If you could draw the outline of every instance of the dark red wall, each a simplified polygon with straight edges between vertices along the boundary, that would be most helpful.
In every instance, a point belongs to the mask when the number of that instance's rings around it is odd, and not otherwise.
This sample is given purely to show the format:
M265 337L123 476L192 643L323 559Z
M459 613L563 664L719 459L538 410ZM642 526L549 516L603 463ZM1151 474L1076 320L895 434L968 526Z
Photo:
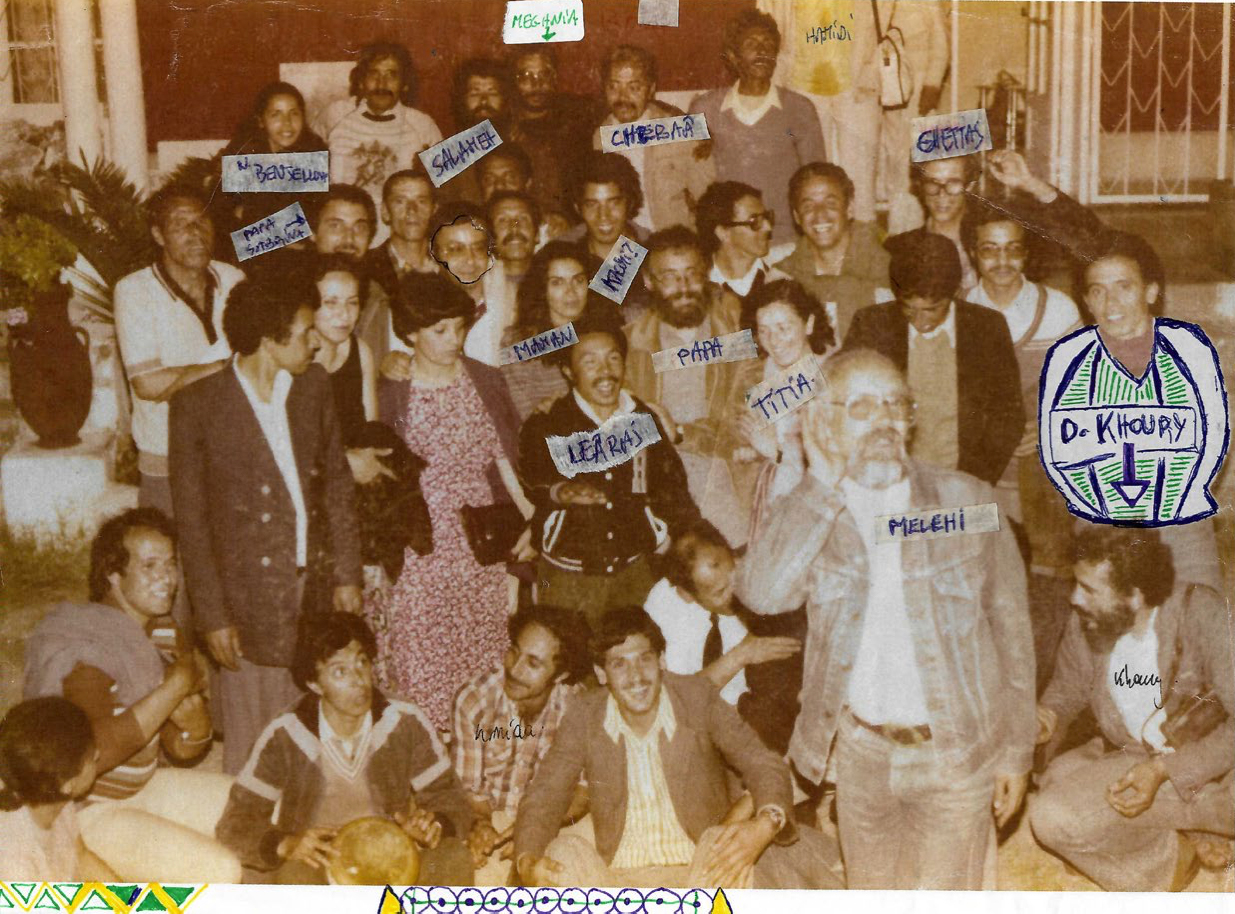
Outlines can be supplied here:
M352 59L361 45L379 38L404 42L413 54L420 82L418 106L428 111L447 135L453 131L449 108L449 90L452 67L468 56L501 56L506 48L500 39L505 0L139 0L138 10L150 148L160 140L227 138L249 109L254 94L264 83L277 79L279 63ZM641 43L659 56L661 90L721 85L725 76L719 53L722 25L729 14L753 5L753 0L680 0L680 25L677 29L637 25L638 0L585 0L585 40L554 45L560 57L560 86L570 91L591 94L599 90L597 63L605 50L616 43Z

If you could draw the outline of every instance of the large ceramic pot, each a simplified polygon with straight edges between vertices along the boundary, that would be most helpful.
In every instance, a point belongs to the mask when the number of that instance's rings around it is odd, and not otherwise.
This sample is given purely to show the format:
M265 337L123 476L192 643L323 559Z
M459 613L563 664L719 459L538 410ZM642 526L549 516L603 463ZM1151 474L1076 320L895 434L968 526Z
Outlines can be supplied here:
M22 417L38 437L37 446L49 449L71 447L79 442L78 434L89 413L93 390L88 336L84 330L73 325L68 318L69 287L60 285L45 293L29 308L27 323L9 327L9 354L12 397Z

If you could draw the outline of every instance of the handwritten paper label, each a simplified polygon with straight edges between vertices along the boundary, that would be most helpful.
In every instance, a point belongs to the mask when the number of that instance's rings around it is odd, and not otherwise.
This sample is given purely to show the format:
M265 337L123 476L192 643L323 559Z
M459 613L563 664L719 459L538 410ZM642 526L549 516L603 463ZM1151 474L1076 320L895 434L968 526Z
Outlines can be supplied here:
M777 377L749 388L745 395L747 408L758 418L766 424L772 423L816 396L822 387L818 365L813 355L808 354Z
M1198 411L1188 406L1170 407L1151 405L1122 405L1051 410L1049 414L1049 429L1051 453L1054 460L1063 466L1078 466L1117 452L1126 444L1132 444L1139 453L1196 451L1197 447Z
M489 120L486 119L418 153L435 187L439 187L466 169L493 149L502 144L502 140Z
M231 233L231 237L238 259L243 261L311 237L312 233L299 201L261 220Z
M224 156L222 162L222 187L225 192L325 192L329 190L329 151L321 151Z
M514 44L581 41L584 37L584 18L582 0L511 0L507 3L503 27L503 43Z
M679 23L679 0L639 0L637 21L639 25L678 27Z
M571 321L566 324L546 331L502 349L499 354L499 364L504 365L529 360L573 345L579 341Z
M913 119L912 134L915 139L911 151L912 162L924 162L994 149L985 109L970 110Z
M910 514L887 515L876 517L875 539L877 544L882 544L911 539L931 539L959 534L991 533L999 531L998 505L993 502L952 509L931 509Z
M622 303L640 267L646 258L647 248L621 234L606 259L589 283L589 288L618 304Z
M603 152L613 152L632 147L641 147L681 141L710 139L705 116L700 113L663 118L651 119L623 124L602 126L599 130Z
M758 358L758 351L750 329L745 329L733 333L695 341L688 347L667 348L652 354L653 367L657 373L687 367Z
M646 413L633 413L612 417L596 429L581 431L568 436L551 436L546 439L547 447L558 470L569 479L581 473L603 471L624 463L649 446L661 440L660 432L652 416Z

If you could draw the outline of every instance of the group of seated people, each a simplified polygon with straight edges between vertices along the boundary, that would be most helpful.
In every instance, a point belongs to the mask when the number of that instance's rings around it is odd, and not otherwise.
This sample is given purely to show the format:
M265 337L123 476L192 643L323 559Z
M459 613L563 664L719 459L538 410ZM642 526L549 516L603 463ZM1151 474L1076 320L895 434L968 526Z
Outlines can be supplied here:
M1111 355L1140 378L1154 357L1166 286L1157 255L1033 175L1015 151L912 165L924 226L892 237L853 217L853 182L814 142L791 93L769 83L780 37L771 19L747 11L726 26L724 51L738 82L701 97L714 139L602 154L581 100L557 91L552 55L542 46L515 50L509 64L469 62L455 83L459 127L488 118L511 138L439 189L413 157L441 134L410 102L411 59L398 44L367 48L353 74L351 106L318 113L322 139L307 132L303 98L284 83L261 92L252 128L229 151L331 150L331 189L304 202L313 237L237 266L224 262L217 232L283 206L260 195L210 201L202 188L170 183L148 205L157 261L117 284L116 327L132 397L142 506L103 523L92 548L89 603L57 606L27 640L24 698L0 723L0 830L29 838L0 844L0 876L318 883L364 877L336 841L349 822L385 817L417 844L421 884L708 886L780 888L993 888L996 834L1018 818L1034 769L1044 770L1027 810L1037 841L1106 889L1158 890L1185 886L1199 864L1224 866L1235 829L1235 674L1214 531L1208 521L1150 532L1073 523L1036 457L1038 380L1048 348L1083 322L1067 276ZM876 545L873 518L922 508L998 503L999 531L920 544ZM565 474L549 443L639 413L655 424L659 438L592 472ZM655 100L655 59L642 48L619 46L601 71L610 124L674 113ZM746 391L806 366L819 373L821 394L766 423L747 406ZM587 287L620 235L640 239L649 253L620 307ZM758 358L659 371L655 354L748 329ZM577 342L534 359L511 358L511 345L570 322ZM1128 688L1115 674L1128 665L1162 688ZM221 732L223 774L198 767ZM1195 695L1223 713L1200 720ZM1088 708L1097 724L1069 727Z

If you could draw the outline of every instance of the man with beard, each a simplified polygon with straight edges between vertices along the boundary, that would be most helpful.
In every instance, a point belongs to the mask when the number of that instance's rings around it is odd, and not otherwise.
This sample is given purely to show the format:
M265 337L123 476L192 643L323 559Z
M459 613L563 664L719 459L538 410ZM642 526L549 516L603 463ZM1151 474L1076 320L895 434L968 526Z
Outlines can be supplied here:
M647 242L649 252L641 271L651 306L626 327L629 349L625 376L630 390L649 403L654 403L668 414L670 433L686 467L691 493L706 519L716 525L734 547L743 544L750 520L739 504L728 463L736 443L729 431L730 397L738 362L691 366L668 372L656 372L652 354L663 349L689 348L694 343L740 330L740 303L734 293L709 283L707 261L697 236L684 226L675 226L651 236Z
M633 213L632 221L648 233L677 224L693 224L696 201L716 175L708 145L695 142L678 142L645 147L629 145L610 155L621 155L631 163L645 192L645 205ZM606 127L644 120L680 116L685 112L656 100L657 64L655 57L644 48L622 44L608 53L600 68L606 113L593 140L593 147L599 151Z
M465 354L490 366L499 366L502 340L515 318L515 304L518 287L529 266L534 250L540 222L539 210L531 196L518 192L504 191L493 194L486 207L486 219L492 233L492 246L497 259L483 281L483 300L477 304L483 309L477 321L469 331L465 345Z
M1173 591L1174 569L1170 551L1154 530L1087 526L1077 538L1073 614L1059 650L1054 676L1038 706L1039 742L1059 741L1078 712L1091 708L1101 735L1051 762L1043 777L1040 792L1030 807L1030 820L1036 839L1104 889L1125 891L1182 891L1195 874L1199 854L1222 862L1235 832L1235 749L1235 681L1228 606L1216 591L1201 584Z
M427 173L418 166L397 172L387 179L382 189L381 218L390 230L390 237L380 245L368 251L364 258L366 269L371 279L380 284L387 297L394 297L399 278L411 272L434 272L438 268L429 251L430 218L435 206L436 191Z
M747 184L736 181L723 181L710 184L699 200L696 215L700 243L711 256L711 265L708 277L711 282L744 299L757 284L786 276L767 264L775 216L765 206L759 191Z
M889 277L896 301L866 306L856 313L844 338L844 348L871 348L891 358L905 374L917 408L912 457L945 469L959 469L994 485L1002 477L1022 436L1025 421L1018 366L1006 319L994 311L956 299L962 273L956 249L949 239L930 232L911 232L889 239Z
M441 131L429 115L411 106L415 96L416 78L410 54L402 44L378 42L362 47L359 60L349 76L351 98L339 102L328 109L318 132L327 139L330 153L330 183L354 184L364 190L377 205L386 178L394 172L413 167L418 153L442 140Z
M513 103L514 89L508 67L502 62L488 58L469 58L461 63L454 73L451 96L453 117L458 132L488 119L506 145L510 138L509 121L510 107ZM448 179L445 192L449 197L465 200L479 205L488 201L481 188L479 166L469 168ZM511 187L510 189L526 190L526 187Z
M612 606L641 605L654 583L648 556L667 545L669 538L698 519L698 510L689 493L685 471L662 423L649 412L650 407L624 390L627 343L618 315L609 309L588 309L574 323L578 343L545 356L558 364L571 389L544 412L534 412L525 422L520 433L518 476L535 509L531 524L533 545L539 552L535 602L565 608L581 613L593 628ZM546 439L598 428L610 419L637 413L652 415L661 438L610 469L566 477L556 468Z
M889 255L881 243L878 228L873 222L854 221L854 186L845 170L832 163L812 162L798 169L790 180L789 195L794 220L799 236L791 254L775 263L776 268L788 274L824 304L839 339L843 339L856 312L875 302L876 290L888 287Z
M296 651L295 682L308 693L266 727L233 787L217 831L219 839L232 848L248 867L269 873L278 884L327 884L327 871L338 862L338 852L330 842L340 828L357 819L376 816L392 819L420 846L420 881L428 885L471 885L471 859L463 840L471 827L472 813L446 750L421 710L412 704L389 699L373 688L374 634L359 616L332 612L316 619Z
M826 159L819 118L813 103L803 95L772 83L782 38L774 18L757 10L744 10L725 24L722 55L727 67L737 80L729 89L714 89L695 98L689 110L704 114L711 133L717 180L748 180L761 191L764 200L776 214L775 243L792 241L791 213L786 190L791 175L804 164Z
M823 362L820 393L803 406L802 435L810 470L795 491L773 503L769 519L750 544L739 573L738 596L754 612L779 615L806 604L809 624L800 713L788 751L800 774L816 784L823 780L833 750L839 832L850 889L980 889L988 847L994 848L993 826L1009 822L1025 795L1035 736L1033 651L1022 563L1010 530L876 544L876 519L924 510L990 503L994 490L971 476L912 460L905 451L914 411L909 388L894 362L870 350L852 350Z

